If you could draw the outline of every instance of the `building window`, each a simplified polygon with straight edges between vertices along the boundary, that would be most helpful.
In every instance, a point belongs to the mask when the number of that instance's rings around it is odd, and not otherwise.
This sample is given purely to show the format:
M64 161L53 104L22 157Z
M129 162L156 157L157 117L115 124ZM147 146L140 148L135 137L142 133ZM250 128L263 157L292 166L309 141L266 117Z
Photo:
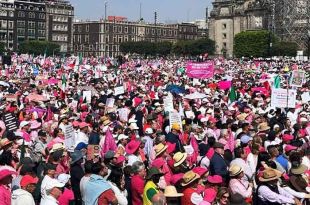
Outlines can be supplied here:
M78 25L78 32L81 32L82 30L82 26L80 25Z
M10 11L9 14L10 17L14 17L14 12L12 11Z
M109 25L105 25L105 30L108 31L109 31Z
M13 29L14 27L14 22L13 21L9 21L9 29Z
M88 44L89 40L89 35L85 35L85 42L87 42Z
M124 33L128 33L128 27L126 25L124 28Z
M21 11L18 12L18 17L25 17L25 12Z
M33 12L29 12L28 16L30 17L28 18L35 18L35 13Z
M17 21L17 27L25 27L25 21Z
M227 28L227 24L225 23L222 24L222 29L226 29Z
M38 36L40 37L44 37L45 35L45 30L38 30Z
M31 21L29 21L28 24L28 28L35 28L35 22Z
M20 36L24 36L25 34L25 29L18 28L17 30L17 34Z
M28 29L28 36L35 36L35 29Z
M39 15L39 19L45 19L45 14L41 13Z
M0 28L6 29L7 27L7 21L5 20L0 20Z
M169 30L169 36L172 36L172 32L173 31Z
M128 40L128 36L126 34L124 37L124 42L127 42Z
M155 34L155 29L152 29L152 34Z
M222 34L224 40L225 39L227 38L227 34L225 33Z
M0 16L7 16L7 11L1 10L0 11Z
M115 27L117 26L113 26L113 32L115 33L117 28Z
M38 28L41 29L45 29L45 22L38 22Z
M119 26L118 28L118 32L121 33L122 33L122 26Z
M122 37L119 37L118 40L119 43L123 42L122 41Z
M146 34L149 34L149 28L146 28Z
M223 48L225 48L226 50L227 45L225 41L223 44Z
M89 32L89 25L86 25L86 32Z
M163 32L163 36L166 36L166 30L164 28Z

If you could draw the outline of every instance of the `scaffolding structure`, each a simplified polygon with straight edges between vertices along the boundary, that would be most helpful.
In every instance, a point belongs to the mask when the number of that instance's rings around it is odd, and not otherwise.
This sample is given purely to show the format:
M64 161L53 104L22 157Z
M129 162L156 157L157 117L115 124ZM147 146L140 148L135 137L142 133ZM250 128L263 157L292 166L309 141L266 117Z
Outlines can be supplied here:
M263 5L268 11L269 15L268 16L268 29L272 32L276 34L282 41L287 41L296 42L301 50L307 48L307 42L309 38L308 34L310 30L310 0L260 0Z

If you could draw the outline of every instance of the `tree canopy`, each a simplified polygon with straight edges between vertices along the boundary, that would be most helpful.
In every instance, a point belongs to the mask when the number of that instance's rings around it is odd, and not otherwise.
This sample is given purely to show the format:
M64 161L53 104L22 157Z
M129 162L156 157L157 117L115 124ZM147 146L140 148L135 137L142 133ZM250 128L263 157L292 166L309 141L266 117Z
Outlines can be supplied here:
M33 41L26 41L20 44L19 51L22 53L27 53L37 55L42 55L46 54L48 56L59 53L60 49L60 47L58 44L51 42L45 41L41 41L35 40Z

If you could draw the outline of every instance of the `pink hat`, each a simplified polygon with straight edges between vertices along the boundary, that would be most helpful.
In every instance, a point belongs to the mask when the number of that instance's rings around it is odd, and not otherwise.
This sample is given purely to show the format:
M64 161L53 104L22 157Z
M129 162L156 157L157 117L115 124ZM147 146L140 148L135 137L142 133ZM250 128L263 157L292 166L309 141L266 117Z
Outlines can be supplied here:
M171 179L171 183L175 185L183 178L184 174L185 173L178 173L180 174L176 174L172 175Z
M297 147L290 145L286 145L285 148L285 152L289 152L293 150L296 150L297 148Z
M133 140L129 142L126 146L125 150L127 154L132 154L134 153L139 149L141 142L136 140Z
M219 175L214 175L212 176L208 176L207 180L209 183L216 184L221 184L223 181L222 177Z
M39 180L37 177L34 177L30 175L27 175L23 176L20 182L20 186L23 187L24 187L30 184L37 184Z
M79 125L80 128L83 128L89 126L89 124L85 122L81 122Z
M72 124L74 127L78 127L80 123L79 121L73 121Z
M210 121L212 123L216 123L217 122L216 118L212 117L210 117L208 121Z
M153 166L151 167L157 167L155 168L159 169L164 165L165 161L164 162L163 158L158 158L154 160L151 165Z
M30 129L38 129L41 125L42 124L35 120L33 121L31 121L31 125Z
M172 143L168 142L165 144L168 146L167 151L168 155L169 154L175 151L176 145L176 143Z
M293 136L288 134L284 134L282 137L282 140L286 142L294 139L294 137Z
M208 169L201 167L196 167L192 169L193 172L197 174L201 177L202 176L208 172Z
M1 180L9 176L13 175L17 175L17 172L7 169L4 169L0 171L0 180Z
M116 164L121 164L122 163L126 160L125 156L121 155L119 156L118 156L116 160Z
M217 193L215 189L211 188L206 188L204 192L204 201L206 201L210 203L211 203L215 200Z

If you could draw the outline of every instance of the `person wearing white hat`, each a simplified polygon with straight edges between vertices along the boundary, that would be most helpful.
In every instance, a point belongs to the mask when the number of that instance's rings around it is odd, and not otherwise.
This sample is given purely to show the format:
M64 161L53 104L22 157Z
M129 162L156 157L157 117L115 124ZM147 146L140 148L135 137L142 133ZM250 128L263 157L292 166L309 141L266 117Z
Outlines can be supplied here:
M73 201L74 199L74 194L71 187L71 183L70 178L72 177L68 174L62 173L57 178L57 180L61 183L65 185L64 191L63 192L59 198L59 200L58 198L59 204L67 204Z
M121 155L125 155L125 146L126 146L128 142L128 138L129 138L128 136L124 134L120 134L119 136L118 134L117 142L118 140L117 145L118 146L117 149L116 153L120 154Z
M153 129L149 127L150 128L146 128L145 132L145 136L141 139L145 140L144 152L145 152L148 158L150 158L153 148L154 140L154 134L153 136L154 132Z
M40 205L58 205L58 200L62 193L63 189L63 187L66 185L60 182L56 179L52 179L48 181L46 185L46 192L47 196L41 201Z

